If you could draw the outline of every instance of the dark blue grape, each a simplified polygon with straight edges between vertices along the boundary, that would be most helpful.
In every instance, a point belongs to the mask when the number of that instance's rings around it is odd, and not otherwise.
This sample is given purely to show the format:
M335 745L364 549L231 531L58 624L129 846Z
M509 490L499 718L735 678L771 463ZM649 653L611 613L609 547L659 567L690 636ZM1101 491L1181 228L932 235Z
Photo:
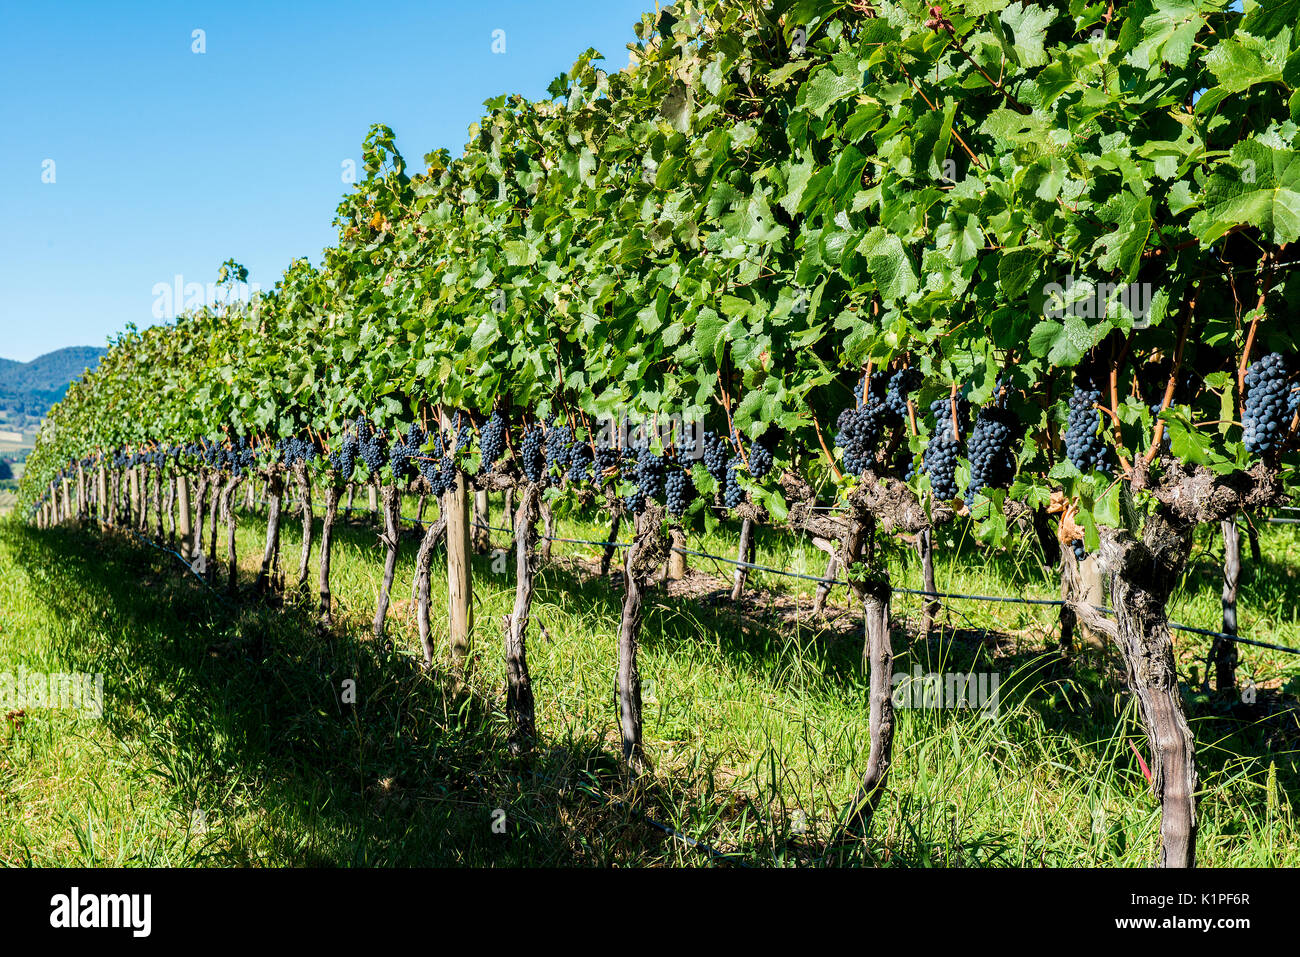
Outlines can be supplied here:
M1285 442L1297 400L1292 399L1285 362L1281 354L1274 352L1263 357L1250 365L1245 377L1246 386L1243 419L1243 439L1248 451L1256 455L1267 456L1280 449Z
M949 398L940 398L931 403L930 413L935 423L935 429L923 453L922 467L924 472L930 476L932 492L937 500L950 501L958 496L955 474L962 443L960 434L954 434L953 419L953 400ZM965 400L957 400L957 424L959 431L965 422L967 407Z
M1102 438L1102 414L1095 406L1101 401L1101 390L1087 381L1076 381L1068 405L1067 429L1064 438L1067 459L1080 471L1085 473L1095 470L1108 473L1107 449Z
M684 514L697 496L697 491L689 472L684 469L676 469L667 476L665 487L665 502L669 512L678 515Z

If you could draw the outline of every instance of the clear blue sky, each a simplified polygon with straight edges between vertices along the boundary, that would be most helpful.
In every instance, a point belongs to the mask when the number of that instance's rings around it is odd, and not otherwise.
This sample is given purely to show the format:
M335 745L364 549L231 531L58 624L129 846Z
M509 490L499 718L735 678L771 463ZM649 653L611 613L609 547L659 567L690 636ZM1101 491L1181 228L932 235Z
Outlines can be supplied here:
M0 308L0 357L25 361L66 345L99 345L129 322L153 323L154 285L182 274L187 282L212 282L220 262L231 256L250 268L250 280L269 289L294 256L316 261L334 238L330 220L344 190L342 161L360 159L360 143L372 122L389 124L409 162L440 146L459 154L485 99L508 91L536 97L589 46L602 51L611 70L625 67L633 24L654 0L492 0L359 3L323 2L98 2L7 4L0 36ZM506 53L493 54L493 30L505 30ZM206 53L191 52L195 29L205 30ZM42 182L45 160L54 160L55 183Z

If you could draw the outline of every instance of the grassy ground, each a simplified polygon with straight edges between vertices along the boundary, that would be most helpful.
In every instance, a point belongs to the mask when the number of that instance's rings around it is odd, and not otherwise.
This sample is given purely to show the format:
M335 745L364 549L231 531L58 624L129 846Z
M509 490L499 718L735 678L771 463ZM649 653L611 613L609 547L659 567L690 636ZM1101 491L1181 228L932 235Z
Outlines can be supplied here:
M1158 814L1132 746L1149 758L1147 744L1111 662L1098 652L1064 667L1043 651L1056 643L1054 609L953 601L940 633L915 635L919 599L900 597L895 607L897 671L997 673L1001 696L995 716L964 710L900 710L888 793L866 838L843 834L836 824L864 766L868 734L859 619L840 607L818 623L807 615L814 583L757 573L741 608L720 595L731 569L697 558L686 595L655 594L643 631L647 746L656 766L653 785L634 795L620 790L615 683L619 588L577 564L600 554L593 546L559 544L540 578L529 648L542 741L531 767L505 758L500 621L513 600L513 564L481 555L475 565L476 665L469 689L455 690L442 669L421 673L409 589L415 544L404 544L390 648L366 635L382 566L374 529L360 520L340 531L334 558L339 621L326 633L294 601L275 608L248 596L263 532L259 517L246 515L240 528L241 593L230 602L188 576L175 558L125 536L0 525L0 670L104 673L106 716L33 709L0 723L0 862L71 865L599 865L708 864L711 853L666 836L657 821L751 865L1150 866L1157 858ZM1192 714L1201 776L1199 861L1214 866L1300 865L1300 837L1289 797L1300 785L1297 657L1243 647L1243 673L1258 686L1252 704L1198 690L1208 640L1177 636ZM1242 634L1299 647L1300 536L1293 525L1264 528L1264 563L1248 567L1241 597ZM1052 596L1057 588L1029 551L988 557L955 530L935 542L940 589L983 594ZM1175 619L1204 627L1218 626L1219 544L1206 533L1173 610ZM823 570L819 552L791 536L763 530L758 537L758 563L816 575ZM718 555L735 551L734 528L692 532L688 546ZM560 535L601 540L607 529L580 516L562 521ZM896 583L917 586L917 563L902 549L894 556ZM284 565L297 567L297 526L285 528ZM339 700L348 680L356 682L356 705Z

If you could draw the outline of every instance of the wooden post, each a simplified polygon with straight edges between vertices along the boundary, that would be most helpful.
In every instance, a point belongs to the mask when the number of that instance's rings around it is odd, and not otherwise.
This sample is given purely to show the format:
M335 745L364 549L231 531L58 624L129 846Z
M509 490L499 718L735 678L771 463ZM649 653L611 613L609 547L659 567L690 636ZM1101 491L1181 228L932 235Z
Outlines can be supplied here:
M1237 635L1237 598L1241 568L1240 533L1235 516L1222 522L1221 526L1224 542L1224 582L1222 594L1222 633L1230 635ZM1217 690L1221 692L1236 689L1235 673L1238 659L1237 642L1215 637L1210 654L1210 659L1215 668Z
M753 535L753 522L751 518L743 518L737 554L737 561L752 563L754 554ZM743 591L748 578L749 569L743 565L736 565L734 572L734 582L730 600L734 602L739 600Z
M507 713L510 724L509 749L515 756L531 750L535 736L535 705L526 655L526 641L534 584L534 555L536 540L536 521L540 494L537 486L530 481L523 490L515 524L516 558L516 596L512 614L505 617L505 649L508 681L507 696Z
M416 561L416 570L413 585L413 599L416 603L417 621L424 658L424 668L431 669L437 652L433 642L430 611L431 595L431 570L433 555L433 550L446 531L446 515L440 515L436 521L427 526Z
M670 550L665 573L667 580L678 581L684 578L687 570L686 555L680 550L685 548L686 540L684 531L678 526L673 525L669 530L670 542Z
M462 674L469 665L473 622L470 532L471 528L471 494L467 487L467 476L457 471L454 488L443 496L443 513L446 519L447 559L448 568L449 638L454 667ZM442 429L449 431L455 429L451 418L444 413L442 417Z
M552 546L555 527L553 511L548 503L543 500L539 500L539 507L543 525L543 541L541 551L541 559L544 564L549 564L552 556ZM519 527L516 522L515 528L517 533Z
M608 543L604 549L601 560L600 571L601 578L609 575L610 568L617 546L613 543L617 541L621 523L621 512L619 506L613 505L614 513L607 539Z
M418 500L417 513L415 523L415 531L422 536L424 529L424 519L426 511L428 495L424 492L420 492Z
M87 519L89 512L88 492L85 472L84 467L79 464L77 468L77 517L79 522L83 522Z
M917 534L917 548L921 559L923 578L923 590L929 592L937 591L935 580L933 560L932 537L930 528L925 528ZM928 636L940 606L938 600L933 597L926 597L923 607L922 628L922 633Z
M474 498L474 521L473 538L475 551L479 554L485 554L489 552L491 547L490 531L488 527L490 523L490 503L488 493L486 489L476 491Z
M176 477L176 533L179 539L179 547L181 558L188 562L192 562L192 544L191 537L193 532L188 477L182 473L178 473Z
M157 540L161 543L165 540L164 521L164 507L163 488L164 472L161 466L153 467L154 477L154 483L153 496L155 516L155 533Z
M108 477L107 468L102 465L98 468L97 479L97 496L96 515L102 526L107 527L108 520Z
M383 486L381 495L383 531L382 539L386 550L384 573L372 629L374 636L379 639L385 637L386 618L391 599L392 585L394 578L400 543L400 528L401 492L395 485Z
M838 572L839 566L838 558L833 554L828 557L822 580L818 583L815 594L813 606L813 614L820 616L824 611L825 603L828 598Z

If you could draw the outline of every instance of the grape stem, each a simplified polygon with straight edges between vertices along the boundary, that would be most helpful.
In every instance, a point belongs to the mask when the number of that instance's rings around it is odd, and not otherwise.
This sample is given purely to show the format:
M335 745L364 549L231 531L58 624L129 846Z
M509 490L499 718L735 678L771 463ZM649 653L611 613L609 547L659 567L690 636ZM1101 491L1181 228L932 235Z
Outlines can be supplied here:
M730 434L734 436L736 447L739 452L747 470L749 470L749 463L741 442L739 433L736 431L731 415L729 395L723 382L721 368L718 371L718 379L722 394L724 410L726 414Z
M951 131L953 136L975 164L982 170L988 170L985 165L972 150L954 127ZM900 70L917 93L927 105L931 111L938 112L937 108L926 95L918 84L910 75L906 69L900 64Z
M842 481L844 477L837 467L833 458L826 445L816 414L809 410L820 446L828 461L837 480Z
M1245 400L1245 377L1253 349L1260 318L1264 313L1268 289L1272 284L1275 268L1273 253L1266 249L1261 256L1260 267L1268 264L1268 277L1261 285L1256 307L1248 329L1247 336L1238 367L1238 393L1244 416ZM1280 244L1279 252L1285 248L1286 244Z
M1188 307L1181 326L1173 363L1171 369L1153 433L1153 440L1143 459L1144 464L1150 464L1154 459L1162 443L1164 432L1164 422L1158 418L1159 414L1167 410L1171 403L1183 356L1190 320L1195 308L1195 297L1188 299Z
M1131 344L1131 336L1126 336L1124 341L1123 348L1117 357L1112 347L1112 360L1109 377L1111 409L1104 409L1110 414L1113 421L1113 437L1115 442L1117 454L1122 471L1126 473L1130 471L1130 465L1123 453L1119 451L1123 444L1121 423L1115 411L1119 408L1118 385L1119 368L1126 358Z

